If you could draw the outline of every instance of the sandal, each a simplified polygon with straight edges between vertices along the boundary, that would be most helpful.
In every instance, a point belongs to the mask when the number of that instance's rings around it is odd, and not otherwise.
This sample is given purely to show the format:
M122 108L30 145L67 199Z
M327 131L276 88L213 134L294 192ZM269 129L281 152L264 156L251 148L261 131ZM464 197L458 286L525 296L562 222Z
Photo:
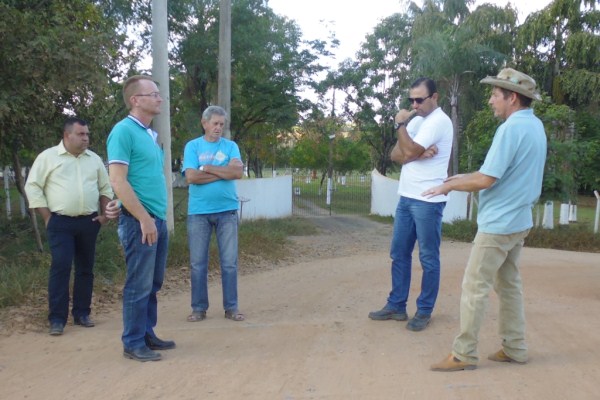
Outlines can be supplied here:
M190 322L196 322L204 320L206 317L206 311L194 311L187 317L187 321Z
M239 311L234 311L232 310L230 311L225 311L225 317L226 319L230 319L237 322L246 320L244 314L237 312Z

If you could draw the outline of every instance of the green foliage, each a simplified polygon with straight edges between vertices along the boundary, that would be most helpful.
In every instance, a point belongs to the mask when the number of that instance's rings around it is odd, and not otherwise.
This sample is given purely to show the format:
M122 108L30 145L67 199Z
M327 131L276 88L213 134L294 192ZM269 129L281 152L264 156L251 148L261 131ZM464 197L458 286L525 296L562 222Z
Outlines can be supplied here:
M581 156L581 167L576 178L578 185L578 189L580 193L589 195L600 188L600 175L599 171L600 161L600 116L592 114L586 111L576 113L575 122L577 129L577 137L581 144L582 151Z
M372 169L372 165L368 148L365 143L347 138L336 138L333 145L333 166L335 171L343 175L352 171L357 171L363 174Z
M523 25L518 28L516 52L517 63L523 70L532 72L543 90L551 94L553 101L559 104L565 103L574 108L587 107L592 103L598 104L600 88L600 33L598 29L600 21L600 13L596 10L597 0L554 0L544 9L529 16Z
M483 163L490 147L496 130L500 122L494 115L490 107L487 107L482 110L477 112L465 129L463 144L464 151L461 152L460 166L460 170L467 172L477 171Z
M0 3L0 35L4 44L0 47L0 158L4 163L18 153L29 161L42 149L57 143L61 135L61 126L65 111L78 113L96 100L96 95L109 81L109 76L117 63L113 57L117 54L118 38L111 21L105 19L97 6L86 0L59 0L44 2L24 0L17 3L5 2Z
M321 170L326 170L328 163L328 145L324 140L320 140L317 138L312 138L308 136L304 136L298 140L291 152L290 162L294 167Z
M576 197L577 187L576 177L581 167L581 156L584 151L582 143L575 140L574 112L568 107L564 105L556 105L543 102L536 102L534 106L537 116L542 120L548 139L548 152L544 174L542 194L542 199L554 200L555 199L565 203Z
M382 21L366 39L356 57L356 61L348 60L344 61L336 73L330 75L323 84L324 89L332 88L343 92L345 96L343 107L344 117L350 119L361 134L361 140L370 147L373 162L383 175L391 165L389 155L397 139L392 126L392 119L398 109L398 104L408 80L409 65L411 58L409 46L411 20L407 15L395 14Z

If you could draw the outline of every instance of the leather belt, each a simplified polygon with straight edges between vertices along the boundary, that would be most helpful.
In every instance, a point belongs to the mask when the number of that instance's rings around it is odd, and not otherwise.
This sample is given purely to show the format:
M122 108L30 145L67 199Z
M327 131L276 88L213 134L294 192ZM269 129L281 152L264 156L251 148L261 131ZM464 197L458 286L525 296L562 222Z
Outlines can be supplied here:
M125 215L126 216L131 217L135 219L136 219L134 215L129 212L125 207L121 207L121 214ZM148 213L152 218L156 219L156 216L153 214L149 212Z

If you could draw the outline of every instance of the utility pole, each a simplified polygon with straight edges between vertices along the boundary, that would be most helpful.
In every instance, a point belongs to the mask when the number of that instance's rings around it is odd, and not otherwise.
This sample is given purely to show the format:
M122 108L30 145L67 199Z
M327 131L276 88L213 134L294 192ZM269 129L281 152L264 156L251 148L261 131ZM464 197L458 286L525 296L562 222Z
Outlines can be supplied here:
M329 207L329 213L331 216L332 191L333 193L333 142L335 138L335 133L328 135L329 141L329 152L328 169L327 190L326 199L326 203Z
M168 48L167 0L152 0L152 56L153 60L152 69L152 74L154 79L158 84L162 99L161 109L161 113L153 119L153 127L159 134L158 140L164 152L164 166L163 170L167 186L167 197L168 201L167 214L167 227L170 235L174 234L173 194L172 185L171 139L170 124L170 92L169 81Z
M230 127L231 113L231 0L220 0L219 35L218 95L218 104L226 110L228 117L225 123L223 134L224 137L230 139L231 137Z

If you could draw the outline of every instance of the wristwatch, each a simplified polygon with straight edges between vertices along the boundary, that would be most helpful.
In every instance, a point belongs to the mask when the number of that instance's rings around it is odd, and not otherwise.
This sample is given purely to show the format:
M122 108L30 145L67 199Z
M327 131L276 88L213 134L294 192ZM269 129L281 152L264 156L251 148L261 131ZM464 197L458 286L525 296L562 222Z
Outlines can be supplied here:
M395 122L394 125L394 130L396 131L402 126L406 125L406 122Z
M203 173L204 169L204 165L202 165L199 167L199 171L202 171Z

